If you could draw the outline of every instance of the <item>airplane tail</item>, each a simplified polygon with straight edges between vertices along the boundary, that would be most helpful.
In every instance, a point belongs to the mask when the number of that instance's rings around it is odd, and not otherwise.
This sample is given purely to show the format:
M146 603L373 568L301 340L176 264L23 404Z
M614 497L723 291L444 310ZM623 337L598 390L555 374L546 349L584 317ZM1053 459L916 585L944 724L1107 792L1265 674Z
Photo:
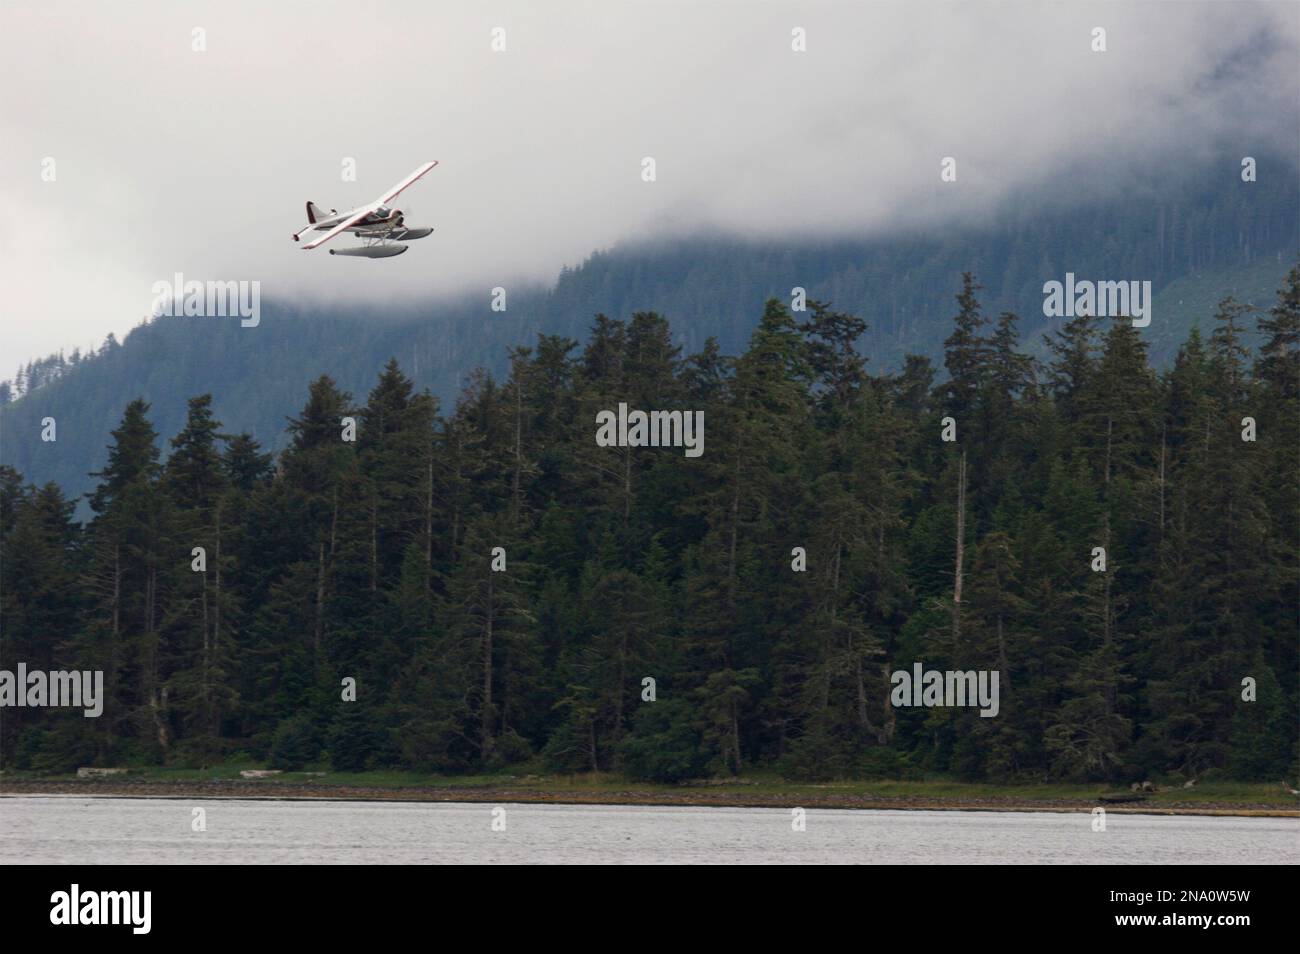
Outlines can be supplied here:
M322 219L328 218L331 213L321 208L309 200L306 204L307 215L309 223L314 224Z

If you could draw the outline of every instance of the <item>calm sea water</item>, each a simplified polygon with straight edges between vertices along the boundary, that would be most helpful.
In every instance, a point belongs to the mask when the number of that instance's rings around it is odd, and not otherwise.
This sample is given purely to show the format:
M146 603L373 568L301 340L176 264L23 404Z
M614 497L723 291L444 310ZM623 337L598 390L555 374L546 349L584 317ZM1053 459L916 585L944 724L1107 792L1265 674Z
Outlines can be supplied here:
M1300 819L1127 815L1108 814L1106 832L1093 832L1090 814L807 810L805 831L792 831L790 811L780 809L392 803L326 801L202 800L0 796L0 863L310 863L1097 863L1144 864L1296 863L1300 858ZM192 809L205 808L207 831L191 831ZM505 831L493 831L493 808L504 808Z

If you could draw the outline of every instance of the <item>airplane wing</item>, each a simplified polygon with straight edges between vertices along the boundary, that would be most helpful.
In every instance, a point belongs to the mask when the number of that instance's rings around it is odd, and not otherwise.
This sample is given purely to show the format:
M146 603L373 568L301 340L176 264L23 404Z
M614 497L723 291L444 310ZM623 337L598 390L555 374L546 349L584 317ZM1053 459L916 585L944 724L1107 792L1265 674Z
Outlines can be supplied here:
M438 161L430 161L422 165L402 181L380 197L377 204L385 204L389 202L409 186L422 177L438 165Z
M354 210L350 217L341 222L322 236L302 245L303 250L312 249L332 239L354 225L361 219L380 206L381 202L376 202Z

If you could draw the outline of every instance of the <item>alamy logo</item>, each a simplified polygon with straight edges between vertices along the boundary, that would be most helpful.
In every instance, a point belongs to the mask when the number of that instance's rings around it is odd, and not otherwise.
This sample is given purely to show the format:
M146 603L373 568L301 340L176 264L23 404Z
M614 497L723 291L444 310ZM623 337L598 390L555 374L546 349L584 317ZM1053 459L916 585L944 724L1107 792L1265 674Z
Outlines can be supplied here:
M980 706L980 717L995 717L999 710L999 671L923 671L923 664L917 662L910 673L906 670L895 671L891 677L891 702L896 707L949 707Z
M1046 282L1043 287L1044 301L1043 312L1046 317L1074 317L1084 315L1103 317L1132 316L1134 327L1147 327L1151 320L1151 281L1076 281L1073 272L1067 272L1065 283L1053 280Z
M151 891L81 891L78 884L73 883L69 891L56 891L51 896L52 907L49 920L55 925L131 925L135 934L149 934L151 927Z
M83 707L85 718L96 718L103 712L103 671L27 671L26 663L18 663L17 673L0 669L0 707Z
M175 273L172 282L159 281L152 284L153 301L152 312L153 317L169 316L208 317L241 317L241 327L256 327L260 322L260 281L185 281L182 273Z
M597 413L595 419L598 426L595 437L597 445L601 447L684 447L686 458L700 457L704 451L704 411L628 411L627 403L619 403L617 412L603 409Z

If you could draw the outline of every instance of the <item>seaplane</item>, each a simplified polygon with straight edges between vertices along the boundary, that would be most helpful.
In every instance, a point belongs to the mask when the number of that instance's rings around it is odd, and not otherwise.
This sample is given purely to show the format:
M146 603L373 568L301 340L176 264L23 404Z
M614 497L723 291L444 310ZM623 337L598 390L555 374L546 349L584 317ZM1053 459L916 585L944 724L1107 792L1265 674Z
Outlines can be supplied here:
M423 164L373 202L340 214L334 208L326 211L309 200L306 205L308 224L293 235L293 241L300 242L305 233L324 232L301 245L304 250L314 249L345 232L353 234L365 243L360 246L329 250L331 255L352 256L370 258L385 258L402 254L408 247L405 242L425 237L434 232L432 227L409 227L405 225L403 212L389 205L398 195L437 166L437 160Z

